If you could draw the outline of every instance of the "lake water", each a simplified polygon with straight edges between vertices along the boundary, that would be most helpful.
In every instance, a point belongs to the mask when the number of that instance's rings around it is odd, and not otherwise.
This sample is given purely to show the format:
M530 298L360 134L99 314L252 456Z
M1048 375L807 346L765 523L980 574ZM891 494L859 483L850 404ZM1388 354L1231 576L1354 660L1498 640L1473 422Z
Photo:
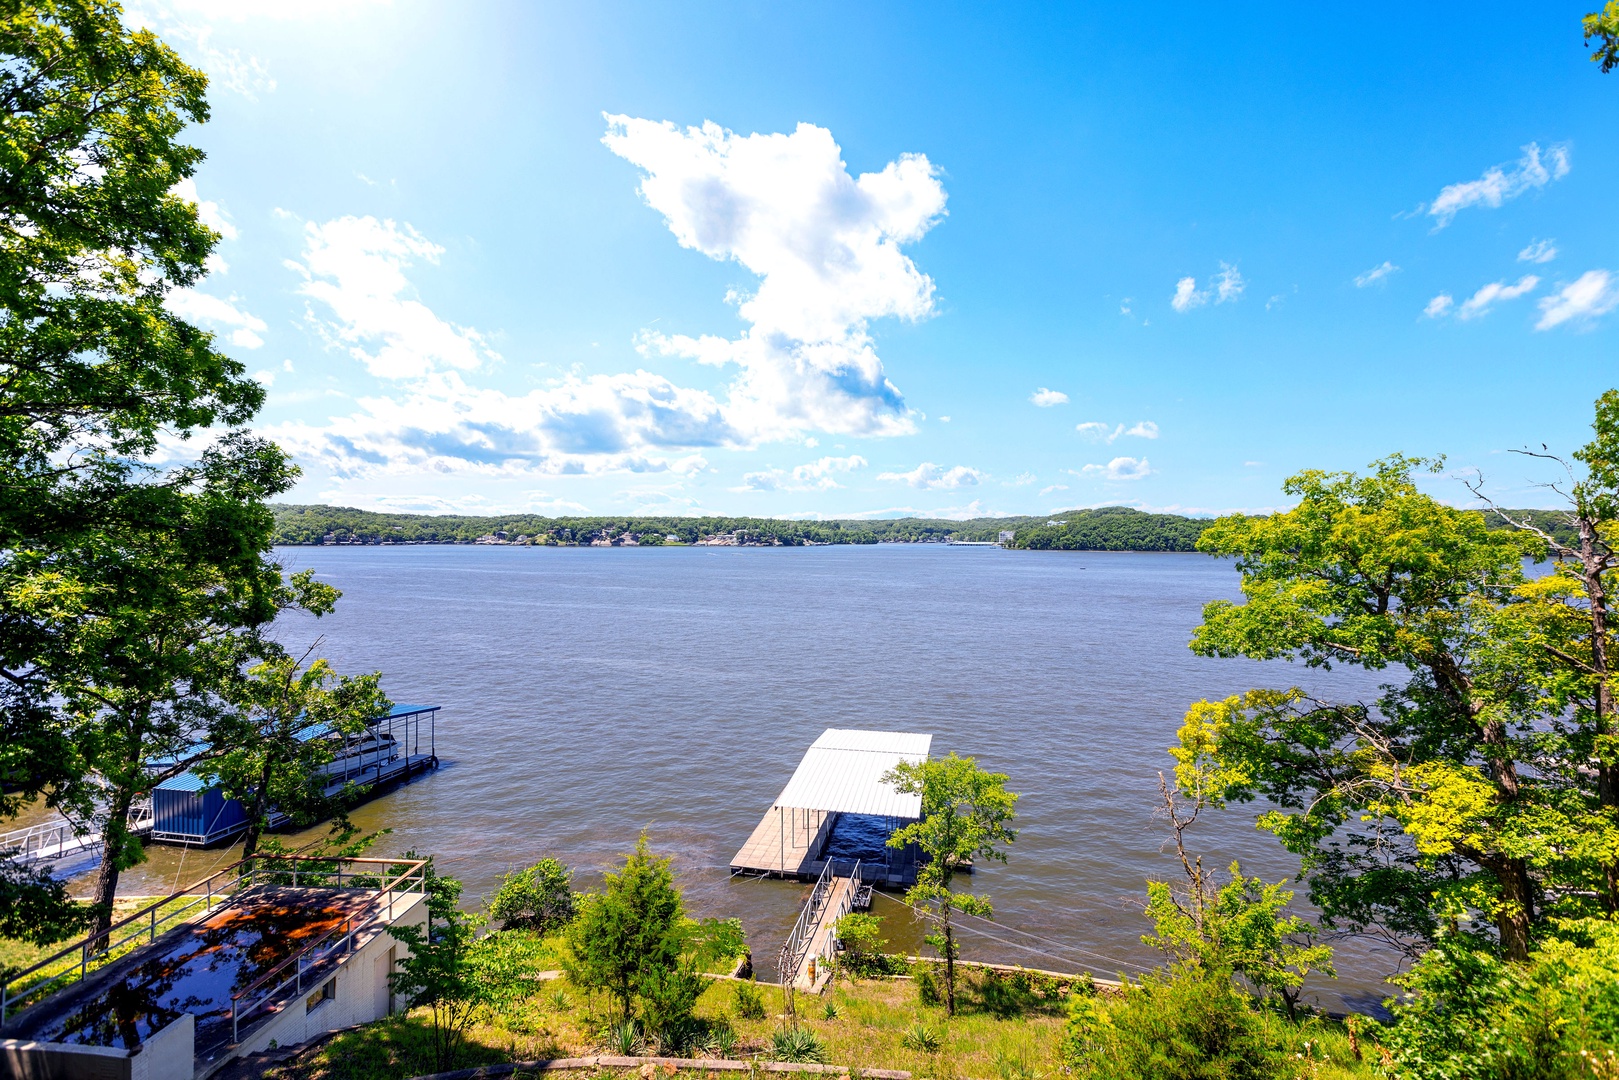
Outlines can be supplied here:
M1207 600L1238 597L1232 565L1200 555L1030 552L923 544L872 547L565 549L452 546L292 548L280 553L289 569L312 567L345 593L333 617L289 620L283 639L299 647L324 634L322 651L342 672L380 671L394 700L441 705L436 745L445 767L359 809L357 823L394 829L378 850L433 852L442 871L464 880L469 900L489 894L503 872L555 855L592 882L646 830L656 851L673 856L693 914L742 917L761 968L767 968L793 922L803 885L728 878L728 863L823 728L846 727L932 732L934 753L959 752L1008 775L1021 800L1009 865L984 867L971 884L993 897L998 922L1044 940L995 929L1004 942L968 935L965 955L1067 970L1082 964L1107 974L1158 961L1140 942L1144 879L1178 873L1153 814L1160 771L1188 703L1261 685L1303 685L1319 692L1366 695L1374 683L1363 675L1194 657L1185 646ZM1254 830L1252 807L1210 814L1193 832L1212 866L1240 857L1246 871L1280 879L1297 868L1268 835ZM1373 1005L1393 959L1353 945L1340 949L1340 981L1320 986L1323 1004ZM151 861L127 876L128 891L158 891L200 875L231 852L154 850ZM914 951L917 933L904 909L888 901L878 905L894 943Z

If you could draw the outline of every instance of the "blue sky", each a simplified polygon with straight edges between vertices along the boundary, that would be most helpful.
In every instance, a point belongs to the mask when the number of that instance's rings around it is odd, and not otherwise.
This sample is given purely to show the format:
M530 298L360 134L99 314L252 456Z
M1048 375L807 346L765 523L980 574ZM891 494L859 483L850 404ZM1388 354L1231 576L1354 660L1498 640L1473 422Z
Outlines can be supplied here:
M1451 472L1428 485L1458 502L1474 468L1509 503L1550 505L1540 471L1506 451L1531 443L1569 450L1587 438L1593 397L1619 382L1619 82L1586 61L1578 18L1593 3L1374 5L1303 18L1297 5L1146 6L587 4L143 0L128 9L213 75L213 119L193 134L209 155L190 192L225 235L215 273L172 304L209 328L270 387L260 427L284 442L305 470L294 500L427 512L742 513L787 516L1034 513L1110 503L1201 513L1282 505L1281 479L1302 467L1357 468L1389 452L1448 455Z

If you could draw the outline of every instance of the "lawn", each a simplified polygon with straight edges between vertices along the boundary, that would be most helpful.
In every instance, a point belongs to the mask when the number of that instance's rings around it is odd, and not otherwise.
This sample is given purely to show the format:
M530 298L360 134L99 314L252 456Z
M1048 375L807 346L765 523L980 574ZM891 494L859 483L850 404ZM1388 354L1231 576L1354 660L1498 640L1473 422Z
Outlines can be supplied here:
M796 998L801 1027L817 1033L826 1048L825 1062L855 1068L905 1069L927 1077L1001 1077L1018 1080L1055 1072L1063 1021L1063 1002L1003 993L977 972L968 976L960 1011L952 1020L941 1007L921 1005L916 984L908 979L836 980L823 996L799 993ZM484 1015L471 1031L456 1067L512 1061L623 1052L609 1043L604 1001L590 999L561 978L537 984L534 994ZM425 1011L418 1010L343 1034L301 1058L266 1074L274 1080L383 1080L432 1070ZM772 984L756 984L767 1010L764 1019L748 1020L737 1016L737 982L716 979L699 1000L697 1016L709 1020L727 1019L738 1037L729 1057L771 1059L771 1036L782 1027L780 990ZM908 1031L914 1043L938 1040L934 1051L906 1047ZM662 1048L642 1044L635 1053L656 1053Z

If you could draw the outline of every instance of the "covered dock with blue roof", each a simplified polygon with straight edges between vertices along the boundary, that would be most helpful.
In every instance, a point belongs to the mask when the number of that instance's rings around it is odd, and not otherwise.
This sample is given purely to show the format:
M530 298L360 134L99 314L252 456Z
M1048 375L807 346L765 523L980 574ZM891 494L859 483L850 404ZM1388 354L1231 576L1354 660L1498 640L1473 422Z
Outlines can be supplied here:
M333 746L333 759L321 768L326 780L324 789L328 797L338 794L348 785L369 788L373 793L436 767L436 715L439 705L396 704L385 714L371 721L363 732L341 737L341 743ZM152 792L152 841L197 846L211 846L233 838L248 827L246 807L191 770L161 781ZM306 731L305 738L329 738L330 731L323 724ZM274 828L288 819L272 809L269 824Z

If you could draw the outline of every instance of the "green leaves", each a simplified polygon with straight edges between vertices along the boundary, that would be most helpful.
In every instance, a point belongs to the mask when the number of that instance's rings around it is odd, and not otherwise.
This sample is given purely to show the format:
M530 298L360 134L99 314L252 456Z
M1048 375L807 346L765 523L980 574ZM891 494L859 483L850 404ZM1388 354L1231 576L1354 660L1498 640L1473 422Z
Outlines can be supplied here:
M569 954L563 964L571 980L579 986L606 991L615 998L623 1017L629 1019L638 997L651 1000L653 1009L666 1007L679 987L672 974L680 965L687 938L682 899L674 885L670 859L653 857L644 832L621 871L607 874L603 892L581 897L578 914L568 931Z
M491 899L489 909L492 918L500 920L505 927L531 930L541 934L550 934L564 928L574 917L578 903L571 887L572 871L556 859L547 857L525 870L507 874Z
M1592 62L1599 63L1603 73L1608 73L1619 65L1619 0L1610 0L1602 11L1589 13L1582 20L1585 41L1588 49L1593 38L1597 41L1597 51L1590 56Z

